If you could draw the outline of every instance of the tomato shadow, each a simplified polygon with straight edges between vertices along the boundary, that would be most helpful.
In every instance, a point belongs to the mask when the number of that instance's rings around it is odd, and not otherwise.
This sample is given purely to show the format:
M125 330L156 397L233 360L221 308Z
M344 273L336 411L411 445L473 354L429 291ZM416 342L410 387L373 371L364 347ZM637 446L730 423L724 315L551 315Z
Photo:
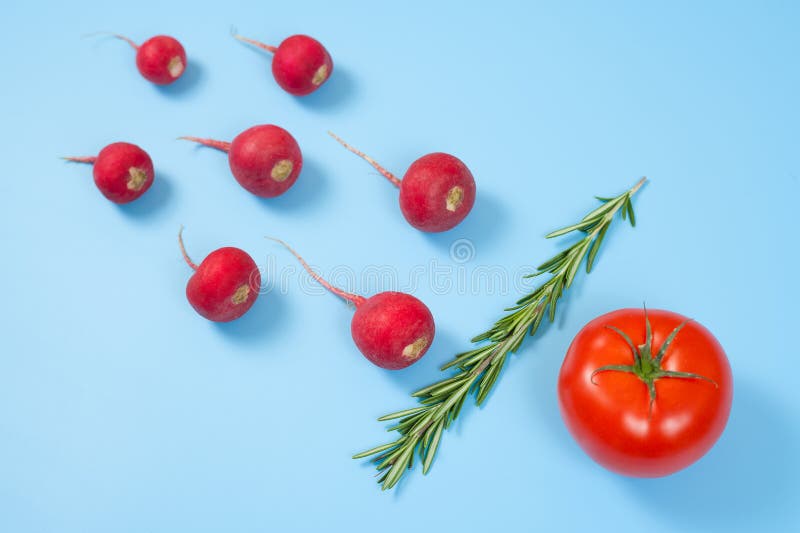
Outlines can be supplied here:
M262 292L250 310L237 320L224 323L213 323L214 328L224 337L233 342L240 345L258 345L263 344L266 338L278 338L286 319L286 304L285 299L278 290L268 287L268 292Z
M117 205L119 211L128 217L138 219L153 219L164 218L168 207L174 194L174 190L170 176L160 171L156 170L155 178L150 188L139 198L130 203Z
M253 197L265 207L277 211L288 211L300 213L316 210L319 204L326 196L328 184L322 167L312 159L304 158L302 170L296 182L283 194L274 198L265 198Z
M795 487L800 474L800 463L796 451L800 445L797 429L791 424L791 413L767 393L747 382L737 383L734 390L734 402L728 426L715 447L697 463L684 470L666 478L650 479L619 478L620 482L640 501L642 506L650 509L653 516L666 523L679 523L683 527L726 530L731 528L756 531L786 531L800 504L800 494Z
M546 318L533 338L529 337L510 361L518 367L515 371L524 374L526 383L529 383L530 397L524 400L526 404L531 406L530 413L533 420L529 423L544 427L540 437L544 441L549 441L554 448L563 449L566 443L573 444L560 415L557 394L557 382L566 347L570 340L570 332L557 331L556 324L550 324ZM577 445L573 448L580 453Z

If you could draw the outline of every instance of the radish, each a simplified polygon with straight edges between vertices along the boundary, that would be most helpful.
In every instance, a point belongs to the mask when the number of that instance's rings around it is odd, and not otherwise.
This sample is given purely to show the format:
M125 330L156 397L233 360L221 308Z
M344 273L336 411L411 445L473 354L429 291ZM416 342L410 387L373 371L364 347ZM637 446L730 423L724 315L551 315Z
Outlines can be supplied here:
M228 322L239 318L251 308L258 296L261 286L261 279L259 269L251 256L242 250L234 247L223 247L212 252L203 260L199 266L192 261L186 252L182 238L182 227L178 235L179 246L185 262L195 271L186 286L186 295L189 302L198 314L211 321L218 322Z
M333 70L333 63L329 54L322 44L311 37L304 35L293 35L282 41L278 47L265 44L261 42L234 34L235 38L241 41L255 46L263 50L273 53L272 69L273 75L278 84L287 92L296 96L304 96L316 91L330 76Z
M94 166L93 171L94 180L97 187L106 198L115 203L120 204L128 203L138 198L151 187L154 177L154 172L152 160L146 152L136 145L124 142L117 142L104 147L97 156L75 157L63 157L68 161L91 164Z
M235 137L232 143L216 140L185 136L180 138L218 149L229 154L229 165L234 176L241 186L258 197L276 197L286 192L296 182L302 167L302 155L298 144L289 132L275 125L260 125L249 128Z
M392 370L405 368L418 360L426 353L434 338L435 326L433 317L427 306L412 295L400 292L389 291L379 293L369 298L347 292L333 286L313 270L297 252L282 240L268 237L289 250L298 260L311 277L332 293L353 304L356 309L351 322L351 335L356 345L363 355L377 366Z
M473 176L465 164L454 156L444 153L433 153L425 155L413 162L401 180L381 166L372 158L351 146L331 132L327 132L348 150L363 158L400 190L399 199L401 211L408 222L414 227L425 232L442 232L453 228L465 218L474 205L476 188Z
M184 73L187 63L185 50L179 41L172 37L164 35L159 35L151 38L139 45L127 37L117 34L110 34L115 37L126 42L136 50L136 62L138 70L145 79L157 85L165 85L173 83Z

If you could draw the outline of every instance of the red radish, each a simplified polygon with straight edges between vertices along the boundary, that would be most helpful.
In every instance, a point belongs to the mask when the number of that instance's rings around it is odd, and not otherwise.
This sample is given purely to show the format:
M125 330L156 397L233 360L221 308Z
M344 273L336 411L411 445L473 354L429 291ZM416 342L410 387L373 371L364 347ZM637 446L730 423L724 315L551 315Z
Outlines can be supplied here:
M104 147L97 156L77 157L66 157L62 159L74 162L94 164L93 173L95 184L104 196L111 201L118 204L128 203L138 198L148 190L154 179L154 172L152 160L146 152L136 145L124 142L117 142Z
M237 319L250 309L257 298L261 287L260 273L256 264L249 254L235 247L223 247L212 252L203 260L199 266L190 259L184 247L181 228L178 237L181 252L185 261L195 272L187 283L186 294L188 301L197 312L206 319L216 322L227 322Z
M234 176L241 186L258 197L276 197L286 192L296 182L302 167L302 154L296 141L289 132L275 125L260 125L249 128L235 137L232 143L195 137L179 137L181 139L195 142L229 153L229 165Z
M351 146L330 131L331 136L350 151L361 157L369 163L400 190L399 200L401 210L405 218L413 227L426 232L442 232L453 228L463 220L473 207L476 193L475 180L467 167L460 159L445 153L433 153L425 155L413 162L401 180L381 166L375 160Z
M235 38L274 54L272 68L273 75L278 84L287 92L296 96L304 96L316 91L330 76L333 70L333 63L329 54L320 42L306 35L294 35L287 38L277 47L265 44L261 42L234 34Z
M427 351L434 338L435 328L433 316L425 304L410 294L390 291L379 293L369 298L346 292L330 284L312 269L298 253L282 240L269 237L285 247L295 256L311 277L332 293L353 304L356 309L351 322L351 335L356 345L363 355L377 366L392 370L405 368L420 359Z
M137 67L143 77L156 85L165 85L173 83L184 73L187 63L185 50L179 41L172 37L164 35L159 35L151 38L139 45L127 37L116 34L111 34L117 38L123 40L136 50L136 61Z

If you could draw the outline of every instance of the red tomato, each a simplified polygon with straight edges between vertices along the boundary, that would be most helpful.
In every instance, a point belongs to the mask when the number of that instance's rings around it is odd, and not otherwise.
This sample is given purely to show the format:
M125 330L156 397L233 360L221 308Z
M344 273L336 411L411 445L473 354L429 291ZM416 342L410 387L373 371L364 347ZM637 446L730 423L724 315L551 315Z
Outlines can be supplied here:
M638 477L656 477L668 475L687 467L705 454L719 438L727 422L732 401L733 381L728 360L720 344L705 327L678 314L661 310L622 309L601 316L588 323L577 335L568 350L559 375L558 390L561 415L570 432L586 453L602 466L620 474Z

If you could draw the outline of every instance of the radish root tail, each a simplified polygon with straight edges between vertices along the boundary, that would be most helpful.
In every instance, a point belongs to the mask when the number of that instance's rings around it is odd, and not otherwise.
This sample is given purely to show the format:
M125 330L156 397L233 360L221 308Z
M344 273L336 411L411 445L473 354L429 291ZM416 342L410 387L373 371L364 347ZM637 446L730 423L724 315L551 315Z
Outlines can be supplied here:
M125 36L111 32L105 31L100 31L83 35L84 39L85 38L102 35L107 36L113 37L126 42L135 50L138 50L139 46L135 42L129 38Z
M328 131L328 134L348 150L362 158L375 168L376 170L398 188L400 187L401 181L393 174L377 163L374 159L357 149L348 144L342 139L330 131Z
M71 162L90 164L94 164L97 158L94 156L86 156L82 157L62 157L63 160Z
M185 140L197 143L206 146L217 149L224 152L229 152L231 144L232 143L210 139L194 137L190 136L183 136L178 138L180 140Z
M332 285L328 282L312 269L304 259L294 249L281 239L267 236L266 238L280 244L288 250L296 258L311 277L329 291L343 299L352 303L357 307L367 299L359 295L347 292Z
M195 271L198 269L198 265L194 263L188 255L186 251L182 237L183 230L185 229L181 225L178 235L178 239L179 245L183 258L188 265Z
M278 48L274 46L270 45L248 38L242 36L238 34L234 31L232 31L232 36L236 39L240 41L257 47L273 54L277 52Z

